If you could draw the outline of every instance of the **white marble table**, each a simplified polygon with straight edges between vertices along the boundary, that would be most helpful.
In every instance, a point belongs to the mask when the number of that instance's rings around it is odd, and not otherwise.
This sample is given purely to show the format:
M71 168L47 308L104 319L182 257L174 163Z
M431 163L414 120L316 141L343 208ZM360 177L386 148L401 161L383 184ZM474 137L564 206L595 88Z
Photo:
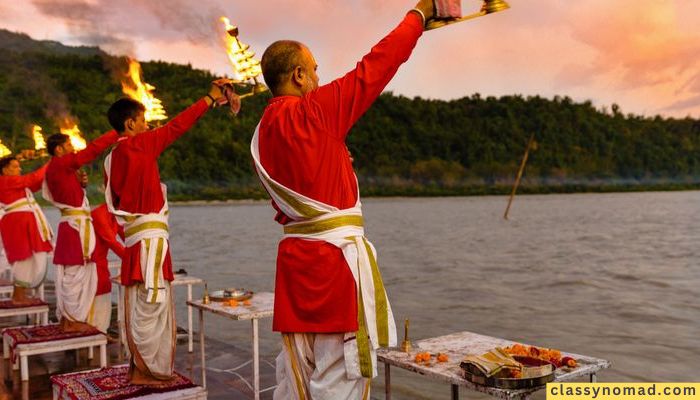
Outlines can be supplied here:
M0 309L0 318L19 316L27 316L34 315L34 325L45 325L49 323L49 304L36 304L34 305L30 305L13 308L4 308ZM11 301L8 299L2 299L1 301Z
M154 400L207 400L207 392L203 387L197 386L188 388L165 391L158 393L153 393L144 395L129 397L129 399ZM53 378L58 378L64 380L68 378L74 379L74 382L79 382L78 385L85 387L89 384L90 380L83 380L79 378L92 373L100 374L101 369L92 369L94 370L81 371L51 376L53 400L70 400L75 397L73 394L67 393L66 384L56 382ZM124 368L128 365L117 365L110 368ZM74 376L79 376L75 378L70 378ZM118 384L121 380L117 380ZM112 384L116 383L113 380Z
M193 336L192 307L188 304L192 299L192 285L206 283L203 279L187 275L180 275L176 274L174 280L170 282L172 287L177 286L187 285L188 318L188 327L187 331L188 339L188 350L191 354L193 351ZM125 349L129 348L123 342L125 336L124 329L124 322L123 297L124 293L122 288L120 274L111 278L112 282L118 286L118 316L119 338L119 343Z
M205 311L234 320L251 320L252 326L253 358L253 391L255 400L259 400L260 396L259 367L259 345L258 322L259 319L273 316L274 294L269 292L262 292L260 293L255 293L250 300L250 305L244 305L241 301L237 307L232 307L220 302L211 301L209 304L202 304L202 300L188 301L188 305L199 309L199 326L202 380L202 386L206 389L205 347L204 324L204 313Z
M390 375L391 365L437 380L452 384L452 399L458 399L459 387L461 386L502 399L527 399L533 393L544 388L545 386L529 389L521 389L515 390L495 388L476 384L464 379L459 364L466 355L480 355L496 347L506 347L516 343L509 340L481 335L465 331L438 337L415 341L411 353L406 353L396 348L384 348L378 350L378 361L385 364L385 380L386 400L391 400L391 385ZM575 358L578 364L576 368L560 368L555 371L555 382L568 381L583 377L590 378L591 383L596 381L596 373L601 370L610 367L611 363L606 360L577 354L567 353L562 351L562 355ZM450 361L443 363L434 362L429 367L414 362L416 353L425 351L435 354L441 352L448 355Z

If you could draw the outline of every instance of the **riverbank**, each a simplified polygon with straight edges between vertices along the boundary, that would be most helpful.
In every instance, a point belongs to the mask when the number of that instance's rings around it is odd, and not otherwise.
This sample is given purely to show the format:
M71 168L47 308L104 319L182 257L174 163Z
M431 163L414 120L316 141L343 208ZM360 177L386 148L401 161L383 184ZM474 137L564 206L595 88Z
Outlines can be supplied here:
M512 190L512 185L499 184L493 185L480 185L453 187L448 187L435 185L417 186L404 186L388 187L360 183L362 198L433 197L488 196L508 196ZM700 190L700 182L675 182L671 183L643 184L613 184L575 183L556 185L523 185L518 188L517 195L565 194L582 193L620 193L689 191ZM210 187L206 190L190 190L186 192L169 191L168 197L170 205L191 206L253 204L264 202L269 202L269 198L262 188L258 190L250 189L240 190L236 187L222 187ZM92 206L104 203L104 193L94 190L89 190L88 197ZM51 206L38 195L37 201L43 206Z
M362 198L377 197L447 197L470 196L499 195L509 195L512 190L512 184L476 185L458 186L420 185L382 186L360 183ZM580 182L575 183L544 185L521 185L517 191L518 195L553 194L594 193L662 192L700 190L700 182L671 182L647 184L634 184L630 183L616 184ZM240 190L234 187L227 187L213 188L185 193L169 192L169 200L171 204L186 205L235 204L243 204L269 200L268 196L262 189L258 191L251 189Z

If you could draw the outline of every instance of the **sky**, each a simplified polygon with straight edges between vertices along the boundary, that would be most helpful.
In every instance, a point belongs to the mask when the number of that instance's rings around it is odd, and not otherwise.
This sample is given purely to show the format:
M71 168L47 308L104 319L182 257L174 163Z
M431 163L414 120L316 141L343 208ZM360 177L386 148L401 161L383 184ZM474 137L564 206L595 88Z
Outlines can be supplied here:
M483 96L521 95L568 96L577 101L591 100L596 107L610 109L614 102L626 113L700 118L700 0L509 0L512 9L424 33L409 60L386 88L396 94L448 100L479 93ZM123 0L0 0L0 28L26 33L36 39L57 41L71 45L98 45L112 54L133 56L142 61L159 60L187 64L222 75L232 75L221 37L220 16L227 16L240 30L240 38L260 56L269 44L279 39L298 39L311 49L318 63L321 84L329 82L350 70L373 45L398 24L406 11L415 5L415 1L403 0L170 0L153 1ZM479 10L480 0L463 0L463 14Z

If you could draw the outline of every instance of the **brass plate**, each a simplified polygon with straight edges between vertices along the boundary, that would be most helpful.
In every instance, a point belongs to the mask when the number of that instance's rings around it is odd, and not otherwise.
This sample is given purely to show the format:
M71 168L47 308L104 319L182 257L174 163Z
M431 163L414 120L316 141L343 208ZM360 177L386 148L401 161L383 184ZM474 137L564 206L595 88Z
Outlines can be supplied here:
M507 389L527 389L545 385L545 384L554 380L554 371L556 368L554 365L545 361L537 360L539 364L551 364L552 368L551 372L545 374L540 376L535 376L524 378L507 378L494 376L490 377L485 377L479 369L470 364L462 362L460 365L465 379L476 384L498 388ZM532 359L529 357L514 356L515 359L526 364L524 368L528 368L528 364ZM535 371L543 367L541 365L533 365L529 368Z
M227 296L224 290L219 290L211 293L210 296L210 300L220 302L232 300L240 301L244 301L252 298L254 293L251 291L245 291L242 295L236 296Z
M519 379L509 378L500 378L492 377L488 378L470 373L469 371L463 369L463 375L466 380L481 385L505 389L523 389L532 388L545 385L545 384L554 380L554 372L544 376L536 378L523 378Z

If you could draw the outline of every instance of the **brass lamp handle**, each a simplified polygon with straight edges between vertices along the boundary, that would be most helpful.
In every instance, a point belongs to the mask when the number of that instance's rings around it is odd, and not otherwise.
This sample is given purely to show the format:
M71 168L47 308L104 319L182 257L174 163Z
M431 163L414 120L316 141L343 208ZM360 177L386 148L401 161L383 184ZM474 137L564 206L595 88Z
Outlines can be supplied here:
M487 15L487 12L481 11L476 13L458 18L440 19L436 19L434 18L427 21L425 26L425 30L431 30L446 26L452 24L462 22L482 16Z
M461 17L457 18L444 18L442 19L432 18L425 22L425 30L430 30L442 27L448 25L469 20L493 13L505 10L511 8L505 0L484 0L481 8L479 12Z

